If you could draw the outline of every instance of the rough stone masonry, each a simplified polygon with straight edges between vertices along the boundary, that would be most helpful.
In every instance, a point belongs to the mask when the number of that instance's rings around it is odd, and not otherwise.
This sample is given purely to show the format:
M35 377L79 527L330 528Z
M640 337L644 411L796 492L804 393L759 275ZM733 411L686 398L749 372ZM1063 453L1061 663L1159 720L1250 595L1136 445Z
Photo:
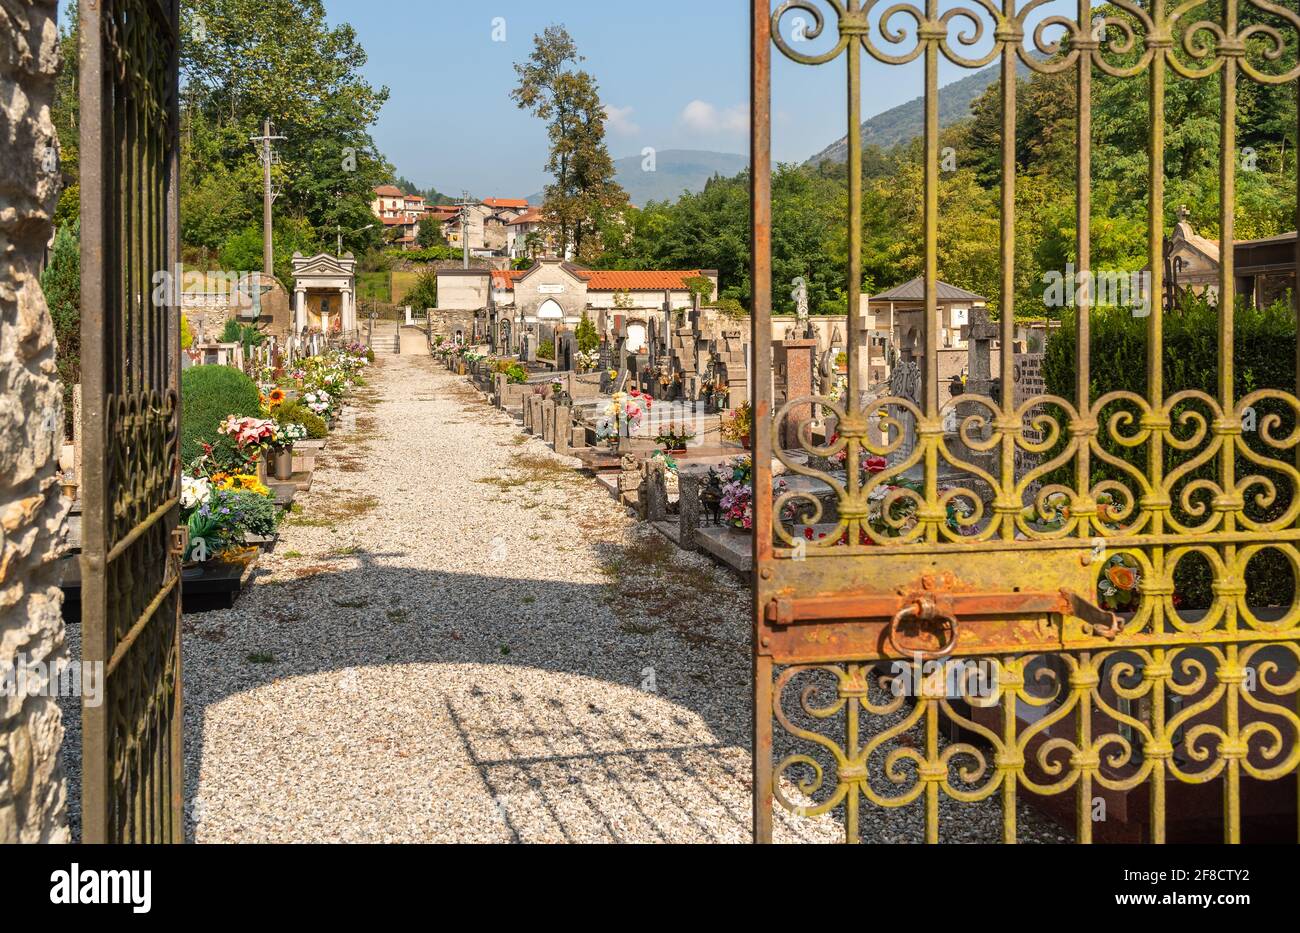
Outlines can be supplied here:
M0 669L20 664L50 664L63 650L64 635L57 559L62 547L61 531L66 510L55 475L63 423L61 395L56 375L53 327L39 281L42 258L51 234L51 217L59 194L58 145L50 114L59 55L55 0L0 0L0 209ZM0 843L67 841L66 789L57 758L63 731L55 698L0 695Z

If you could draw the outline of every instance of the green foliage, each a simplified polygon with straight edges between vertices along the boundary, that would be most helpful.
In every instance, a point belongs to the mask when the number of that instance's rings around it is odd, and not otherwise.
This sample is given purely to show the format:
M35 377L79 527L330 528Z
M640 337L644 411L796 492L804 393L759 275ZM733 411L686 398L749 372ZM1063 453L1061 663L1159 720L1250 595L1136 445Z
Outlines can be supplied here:
M236 343L240 342L242 329L239 321L234 318L227 319L219 336L219 341L225 343Z
M447 242L441 231L441 225L431 220L426 220L419 225L419 231L416 238L417 246L428 249L447 246Z
M275 501L274 497L251 491L232 491L224 492L223 503L233 509L238 516L237 520L243 532L253 535L268 536L274 533L280 521L281 511Z
M517 362L511 362L504 370L508 382L512 384L522 384L527 382L528 374L523 365Z
M312 439L321 439L328 436L328 426L325 420L297 400L285 402L275 408L274 415L275 420L281 424L300 424L307 430L308 437Z
M70 227L61 227L56 235L47 266L41 276L41 285L52 320L56 342L56 363L63 393L65 431L71 435L73 413L72 396L73 388L80 380L80 348L81 344L79 222Z
M1262 310L1243 302L1234 314L1234 361L1235 391L1238 397L1260 388L1277 388L1292 391L1295 383L1295 319L1289 301L1279 301ZM1189 296L1176 311L1164 314L1163 367L1166 395L1185 389L1196 389L1218 397L1218 308ZM1125 309L1105 307L1091 310L1090 383L1094 400L1103 391L1125 390L1141 394L1146 392L1146 320ZM1054 331L1048 342L1042 369L1048 393L1073 399L1077 355L1072 312L1067 312L1060 328Z
M207 365L190 367L182 372L181 385L182 407L181 442L182 463L189 463L202 453L202 442L214 442L218 437L218 426L229 415L258 416L260 412L260 393L254 381L238 370L228 366Z
M463 254L461 249L450 246L444 243L439 243L415 250L388 249L385 254L391 262L396 261L402 261L414 263L425 263L443 260L458 260L462 259Z
M194 335L186 315L181 314L180 339L182 348L188 348L192 346L194 342Z
M735 298L722 298L708 306L720 310L724 316L734 319L742 317L747 314L746 310Z
M374 222L369 207L373 187L392 179L392 168L377 151L369 132L389 94L386 88L372 88L361 75L367 56L350 24L329 24L322 0L186 0L183 11L182 37L181 151L182 235L184 244L231 251L240 249L256 259L225 264L234 269L261 269L260 242L252 243L261 218L262 166L249 138L261 134L263 118L272 116L275 134L288 137L275 143L278 159L271 170L279 195L276 201L276 274L286 282L284 267L295 248L333 234L337 224L350 231ZM363 248L381 243L383 231L377 228L357 234ZM301 227L301 237L280 230L281 223Z
M1296 322L1288 299L1258 310L1243 302L1234 315L1234 397L1239 399L1260 388L1294 390ZM1162 360L1165 397L1190 388L1218 398L1219 315L1216 307L1189 296L1176 311L1165 313ZM1124 390L1144 396L1146 392L1147 321L1122 308L1095 308L1091 315L1090 401L1109 391ZM1077 357L1073 315L1069 313L1048 341L1043 366L1046 392L1073 400ZM1263 552L1246 568L1251 605L1276 605L1289 602L1293 578L1284 556L1271 550ZM1257 522L1274 519L1290 506L1292 491L1288 478L1237 455L1237 476L1264 475L1274 482L1279 492L1274 502L1263 506L1253 499L1258 486L1246 491L1246 513ZM1205 608L1211 599L1209 566L1197 561L1181 561L1175 571L1175 586L1187 608ZM1112 415L1126 411L1139 418L1137 407L1118 401L1099 412L1102 446L1109 453L1145 472L1147 457L1145 444L1130 448L1113 441L1106 427ZM1174 490L1174 517L1185 524L1203 522L1205 517L1189 514L1180 499L1185 482L1216 478L1217 465L1213 462L1192 472ZM1290 408L1266 399L1254 405L1259 425L1272 414L1280 420L1272 435L1283 438L1295 428ZM1210 419L1214 416L1205 406L1190 401L1173 407L1174 434L1185 438L1192 433L1183 416ZM1094 458L1091 483L1114 479L1136 493L1125 474ZM1263 456L1279 460L1287 454L1262 444L1256 431L1246 435L1247 444ZM1166 446L1165 475L1188 456ZM1044 480L1073 485L1069 465ZM1195 495L1192 503L1207 506L1206 496ZM1131 435L1138 429L1121 425L1120 434Z
M622 226L618 216L628 203L626 192L615 182L615 169L604 140L606 115L595 79L590 73L573 67L584 60L565 27L553 25L534 37L534 48L527 61L514 65L519 81L511 96L518 106L547 122L551 153L546 167L555 180L546 187L543 211L563 247L571 244L580 261L590 261L599 255L607 238L602 231L609 226Z
M538 357L550 360L555 359L555 349L553 341L547 340L539 342L536 353Z
M584 353L595 351L599 346L599 337L594 323L590 318L588 312L584 309L580 320L575 329L575 338L579 352Z
M433 308L437 306L437 268L430 266L420 272L414 286L405 292L400 303L417 308Z
M308 256L324 251L324 243L307 221L288 218L277 218L272 233L275 256L274 273L281 283L292 288L292 256L295 251ZM218 258L222 267L232 270L261 270L263 266L263 240L261 224L246 227L228 237L219 245Z

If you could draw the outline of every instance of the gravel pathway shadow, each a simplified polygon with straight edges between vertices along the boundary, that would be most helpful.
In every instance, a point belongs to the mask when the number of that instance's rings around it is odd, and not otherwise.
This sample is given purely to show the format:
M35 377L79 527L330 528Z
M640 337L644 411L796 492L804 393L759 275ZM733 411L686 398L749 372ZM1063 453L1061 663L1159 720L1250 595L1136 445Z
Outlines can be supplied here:
M750 838L748 590L726 572L639 529L603 490L518 431L513 422L427 357L384 358L319 462L315 482L235 608L185 617L187 827L196 841L660 841L741 842ZM842 832L833 818L781 820L781 839L834 841Z

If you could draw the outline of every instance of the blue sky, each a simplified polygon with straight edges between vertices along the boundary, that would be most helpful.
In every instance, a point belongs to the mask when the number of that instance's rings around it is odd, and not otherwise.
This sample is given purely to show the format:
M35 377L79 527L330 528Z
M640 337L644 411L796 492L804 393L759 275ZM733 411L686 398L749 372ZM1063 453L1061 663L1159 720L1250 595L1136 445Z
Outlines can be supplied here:
M640 153L645 146L747 153L749 33L748 0L325 0L330 21L352 23L370 58L364 70L371 83L387 85L392 95L372 133L382 152L413 182L454 194L464 187L479 196L525 197L540 190L546 181L547 142L542 122L515 107L508 96L516 78L512 65L530 54L533 35L552 22L566 25L587 60L583 66L596 75L604 103L614 111L606 137L614 158ZM777 58L774 67L774 157L800 162L844 134L846 124L842 63L813 68ZM891 68L869 63L864 84L864 115L869 116L919 95L920 64ZM492 42L493 19L504 18L506 42ZM953 68L942 80L959 76Z
M603 101L613 111L606 137L614 158L640 154L644 147L748 153L749 0L324 0L331 23L350 22L369 56L363 72L373 84L389 86L391 96L372 132L381 151L413 182L454 194L463 188L479 196L524 197L541 190L546 182L547 139L542 121L516 108L508 96L515 83L513 64L530 54L533 35L553 23L566 25L587 60L582 65L597 77ZM779 161L802 161L845 134L844 58L818 68L791 63L773 50L773 156ZM920 62L888 67L863 56L863 113L864 119L920 95L922 90ZM1074 0L1053 0L1033 20L1051 13L1073 14ZM944 61L939 68L941 85L970 73ZM808 42L799 51L820 52L835 31L831 23L822 39ZM505 42L493 41L494 21L504 19ZM959 0L939 0L941 10L956 6ZM892 25L905 28L911 22L902 15ZM783 20L787 35L795 12ZM64 18L68 0L60 0Z

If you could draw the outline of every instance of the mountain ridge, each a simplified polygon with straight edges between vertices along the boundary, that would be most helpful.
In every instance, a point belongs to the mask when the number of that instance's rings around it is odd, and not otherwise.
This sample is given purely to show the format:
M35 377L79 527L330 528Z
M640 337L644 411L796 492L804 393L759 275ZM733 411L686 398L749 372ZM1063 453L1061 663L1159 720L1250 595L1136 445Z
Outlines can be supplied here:
M884 111L862 122L860 130L863 145L875 145L885 149L910 142L924 134L924 96L919 96L902 104ZM939 98L939 124L944 128L970 116L971 104L1000 77L1001 65L991 65L941 87ZM815 166L825 161L842 162L847 158L847 134L808 159L806 164ZM1029 74L1029 68L1022 62L1018 62L1017 75L1022 78Z
M748 157L742 154L690 149L666 149L655 152L653 172L643 170L646 157L642 155L631 155L614 161L616 179L628 194L631 202L641 208L650 201L674 201L685 191L698 192L713 175L732 177L748 167ZM538 192L528 197L530 205L540 206L544 199L544 192Z

